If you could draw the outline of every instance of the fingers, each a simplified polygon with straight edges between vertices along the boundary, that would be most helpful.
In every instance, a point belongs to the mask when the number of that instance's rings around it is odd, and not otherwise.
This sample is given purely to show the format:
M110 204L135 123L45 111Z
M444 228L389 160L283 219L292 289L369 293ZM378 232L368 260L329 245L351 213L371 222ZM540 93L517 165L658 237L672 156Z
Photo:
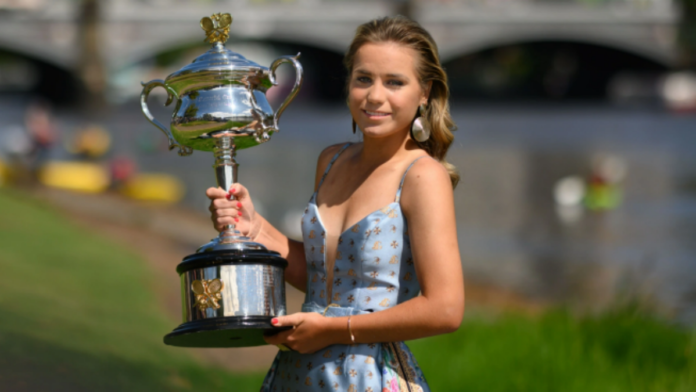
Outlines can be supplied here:
M239 216L237 211L229 209L227 210L219 210L214 212L212 218L215 223L224 224L230 224L239 222Z
M212 213L214 210L231 209L242 209L242 202L235 200L227 200L223 198L221 199L215 199L211 201L209 209Z
M289 330L280 332L274 335L268 336L264 335L264 339L267 343L272 345L285 344L286 346L291 348L288 344L288 337L295 331L292 329Z
M243 213L240 209L236 208L215 209L211 207L211 213L212 211L211 219L215 225L216 229L221 230L227 225L233 224L236 225L237 229L244 233L248 231L249 227L248 220L243 220Z
M264 339L270 344L284 344L292 349L292 344L288 339L298 325L302 324L304 313L296 313L288 316L279 316L272 319L271 322L275 327L294 327L291 329L280 332L271 336L265 336Z
M242 211L238 208L233 207L231 208L214 208L211 212L215 213L217 217L227 217L236 218L242 216Z
M248 233L250 229L250 221L253 216L253 206L246 187L240 184L236 183L231 186L229 193L220 188L207 188L206 195L211 201L209 207L211 214L211 219L217 231L221 231L228 225L234 224L238 230L244 233Z
M234 183L231 188L229 192L224 192L226 191L219 187L211 187L206 190L206 195L209 199L213 200L220 199L230 199L229 195L238 200L248 197L248 192L247 188L242 185L238 183Z
M213 200L218 199L223 199L225 198L227 193L222 189L218 187L211 187L206 190L206 195L209 199Z
M242 185L238 183L235 183L230 190L230 192L234 198L243 202L244 199L248 197L248 192L247 188Z
M276 327L284 327L291 326L296 327L300 325L304 320L305 315L301 312L285 316L279 316L271 320L271 323Z

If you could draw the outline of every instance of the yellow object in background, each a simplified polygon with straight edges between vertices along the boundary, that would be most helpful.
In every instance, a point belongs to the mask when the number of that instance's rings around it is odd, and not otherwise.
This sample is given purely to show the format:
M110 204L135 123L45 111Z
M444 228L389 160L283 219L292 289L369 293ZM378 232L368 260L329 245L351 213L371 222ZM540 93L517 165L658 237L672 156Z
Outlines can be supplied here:
M110 178L107 170L98 164L82 162L61 162L56 161L49 162L40 169L39 176L39 180L43 185L54 187L89 193L97 193L106 190L109 186L110 182Z
M0 159L0 186L4 185L8 180L8 169L5 163Z
M185 188L182 182L177 178L168 174L156 173L142 173L134 176L126 181L121 191L126 196L140 200L157 201L171 203L178 202L184 195Z
M111 145L111 136L103 127L96 125L91 125L79 131L70 142L66 144L66 150L72 153L94 159L103 156L109 149Z

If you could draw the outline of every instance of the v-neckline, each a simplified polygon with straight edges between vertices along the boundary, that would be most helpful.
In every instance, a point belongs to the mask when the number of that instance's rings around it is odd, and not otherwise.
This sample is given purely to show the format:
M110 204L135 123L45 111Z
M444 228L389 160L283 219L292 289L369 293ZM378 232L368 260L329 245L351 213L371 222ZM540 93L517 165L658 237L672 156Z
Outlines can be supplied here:
M322 239L322 244L324 249L323 260L323 273L328 279L329 272L327 262L327 256L328 250L327 241L328 235L327 230L322 220L318 205L316 203L316 192L308 204L313 205L317 219L317 221L324 232L324 235ZM340 238L349 231L356 225L360 225L364 221L370 218L371 216L388 208L395 204L400 204L396 200L370 213L357 222L349 226L342 232L341 232L337 238L337 243L331 269L335 269L337 260L336 258L340 245L341 247ZM332 297L334 291L328 289L333 286L333 280L334 276L332 275L331 281L327 280L325 288L326 292L326 301L327 305L333 302Z
M358 225L375 213L379 212L390 207L394 204L398 204L398 202L394 201L386 205L375 210L356 222L347 227L344 231L341 232L337 238L341 237L349 231L356 225ZM324 241L324 245L326 245L326 237L328 237L327 231L320 214L319 208L315 201L310 201L309 203L314 206L315 211L317 219L321 227L325 234Z

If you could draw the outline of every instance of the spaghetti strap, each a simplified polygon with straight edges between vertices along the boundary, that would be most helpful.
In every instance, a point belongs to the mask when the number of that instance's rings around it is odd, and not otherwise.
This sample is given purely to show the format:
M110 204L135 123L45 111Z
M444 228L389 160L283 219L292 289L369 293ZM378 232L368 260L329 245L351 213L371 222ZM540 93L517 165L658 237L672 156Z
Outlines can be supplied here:
M323 183L330 169L339 156L346 148L352 144L351 142L344 144L340 150L335 154L327 166L314 193L313 194L311 200L314 202L319 189Z
M399 203L403 185L406 177L406 175L413 165L420 159L425 157L426 156L423 156L416 158L407 168L402 176L399 187L396 194L395 201L397 203Z

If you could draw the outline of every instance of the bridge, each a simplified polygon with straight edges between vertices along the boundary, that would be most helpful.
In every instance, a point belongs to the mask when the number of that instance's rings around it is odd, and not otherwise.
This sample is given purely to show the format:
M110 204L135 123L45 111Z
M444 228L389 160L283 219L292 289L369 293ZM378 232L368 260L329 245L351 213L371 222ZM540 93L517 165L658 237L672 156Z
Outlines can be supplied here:
M443 61L485 49L510 44L538 41L561 40L600 45L639 55L669 67L677 61L676 32L679 16L675 0L432 0L409 1L412 16L428 29L438 43ZM406 0L213 0L205 1L161 0L102 0L100 49L108 70L116 70L183 44L203 41L204 35L198 24L200 17L219 12L231 12L234 18L230 41L238 39L268 40L308 45L339 53L345 51L358 25L372 18L396 13ZM81 35L78 24L79 2L74 0L26 0L27 8L0 8L0 48L48 62L62 68L75 71L79 69Z

